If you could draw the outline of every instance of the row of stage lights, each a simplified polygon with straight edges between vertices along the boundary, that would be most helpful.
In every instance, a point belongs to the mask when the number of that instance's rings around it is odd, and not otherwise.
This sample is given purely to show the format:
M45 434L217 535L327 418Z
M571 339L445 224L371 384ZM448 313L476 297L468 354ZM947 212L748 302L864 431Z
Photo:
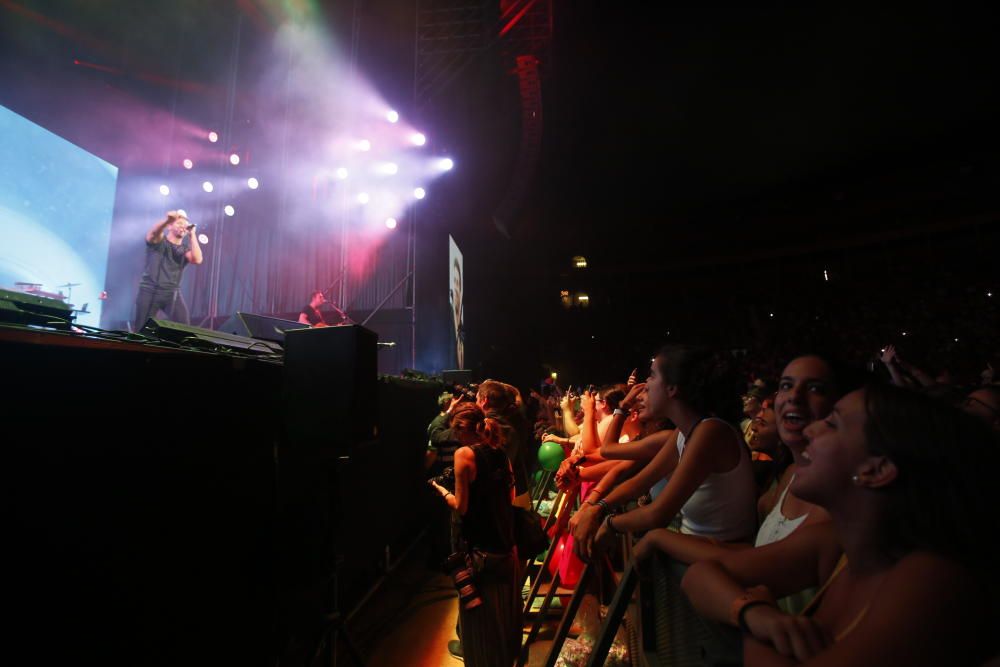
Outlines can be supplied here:
M387 162L378 166L376 171L382 175L396 175L399 169L397 163ZM436 166L442 171L450 171L454 166L454 162L449 158L440 158ZM421 133L414 133L409 136L411 142L418 147L426 144L426 136ZM354 145L359 150L365 152L370 151L372 147L371 141L367 139L362 139ZM348 170L344 167L339 167L333 172L338 180L346 180L349 176ZM364 191L356 195L356 201L364 206L370 202L370 195ZM427 191L421 187L415 187L412 191L412 196L418 200L424 199ZM255 177L248 177L246 186L253 191L260 187L260 181ZM385 117L388 122L395 123L399 121L399 113L393 110L389 110ZM241 159L238 153L232 153L229 157L229 163L233 166L239 166ZM213 193L215 184L207 180L202 183L202 189L207 193ZM208 142L215 144L220 140L217 132L211 130L207 135ZM223 207L224 214L230 217L235 216L235 206L228 204ZM185 158L182 162L182 166L187 170L193 169L195 163L189 158ZM160 195L169 196L171 191L167 184L160 184L159 189ZM393 229L397 226L397 220L393 218L387 218L385 222L386 228Z

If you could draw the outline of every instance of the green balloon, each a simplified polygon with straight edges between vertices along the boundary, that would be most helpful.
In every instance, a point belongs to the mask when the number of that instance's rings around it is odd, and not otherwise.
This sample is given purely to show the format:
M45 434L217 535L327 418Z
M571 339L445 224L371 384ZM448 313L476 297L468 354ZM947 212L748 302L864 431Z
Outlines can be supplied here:
M561 445L552 441L545 441L540 447L538 453L538 459L540 467L544 470L552 472L557 470L565 457L565 453Z

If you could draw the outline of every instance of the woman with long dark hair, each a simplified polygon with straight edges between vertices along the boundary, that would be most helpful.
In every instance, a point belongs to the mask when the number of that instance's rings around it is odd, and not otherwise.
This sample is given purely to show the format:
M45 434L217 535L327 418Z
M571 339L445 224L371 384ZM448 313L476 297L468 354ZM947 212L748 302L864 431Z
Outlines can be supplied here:
M463 445L455 453L455 490L451 491L432 480L432 484L451 508L461 516L460 539L450 563L460 592L460 633L465 663L475 667L484 666L510 667L518 657L522 630L522 602L518 588L517 563L513 529L513 507L514 482L510 462L504 450L503 427L498 420L487 416L478 405L463 402L454 411L451 422L452 434Z
M683 581L683 589L701 615L744 628L744 656L746 665L958 665L979 664L997 651L990 584L995 585L995 558L982 542L998 532L997 514L988 499L994 496L1000 449L985 425L952 407L916 393L885 385L874 385L844 395L826 419L809 424L791 492L827 510L833 521L802 528L787 538L764 547L725 554L716 561L701 561L690 568ZM801 615L790 615L776 608L773 598L821 584L818 594Z
M649 465L654 467L659 459L675 458L677 463L668 480L653 487L651 504L620 515L607 514L593 542L599 547L606 546L615 533L636 532L665 527L679 514L681 532L705 537L724 542L746 542L752 538L756 528L754 505L756 494L749 451L735 427L740 412L739 381L725 357L702 348L683 346L665 346L652 361L645 389L644 414L647 419L670 420L678 428ZM627 499L627 483L602 499L606 509ZM585 543L581 549L589 556L590 545Z

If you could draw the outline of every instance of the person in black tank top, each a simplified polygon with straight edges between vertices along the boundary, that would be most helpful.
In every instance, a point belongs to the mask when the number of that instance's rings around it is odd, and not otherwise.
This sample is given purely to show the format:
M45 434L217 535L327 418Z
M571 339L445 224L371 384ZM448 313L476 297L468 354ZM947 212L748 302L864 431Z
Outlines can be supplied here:
M470 609L460 604L460 633L465 663L474 666L510 667L517 658L520 649L522 625L522 605L518 582L516 549L514 545L512 500L514 485L510 462L503 448L503 428L497 420L487 417L479 406L463 402L454 411L451 422L453 436L464 445L455 452L455 491L450 491L434 481L430 482L451 508L461 515L461 543L458 550L468 552L475 575L475 586L483 603Z

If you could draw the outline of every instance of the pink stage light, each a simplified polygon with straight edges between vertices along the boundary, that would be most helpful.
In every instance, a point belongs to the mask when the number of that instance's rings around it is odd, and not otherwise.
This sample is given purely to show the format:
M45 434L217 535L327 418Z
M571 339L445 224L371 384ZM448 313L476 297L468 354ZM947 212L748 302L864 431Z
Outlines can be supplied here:
M219 140L219 135L214 131L210 131L208 135L208 139L211 143L215 143Z
M231 164L235 166L239 164L240 162L240 158L238 154L234 153L230 155L229 160Z
M182 163L184 168L189 170L193 168L194 164L192 160L188 158L185 158Z

